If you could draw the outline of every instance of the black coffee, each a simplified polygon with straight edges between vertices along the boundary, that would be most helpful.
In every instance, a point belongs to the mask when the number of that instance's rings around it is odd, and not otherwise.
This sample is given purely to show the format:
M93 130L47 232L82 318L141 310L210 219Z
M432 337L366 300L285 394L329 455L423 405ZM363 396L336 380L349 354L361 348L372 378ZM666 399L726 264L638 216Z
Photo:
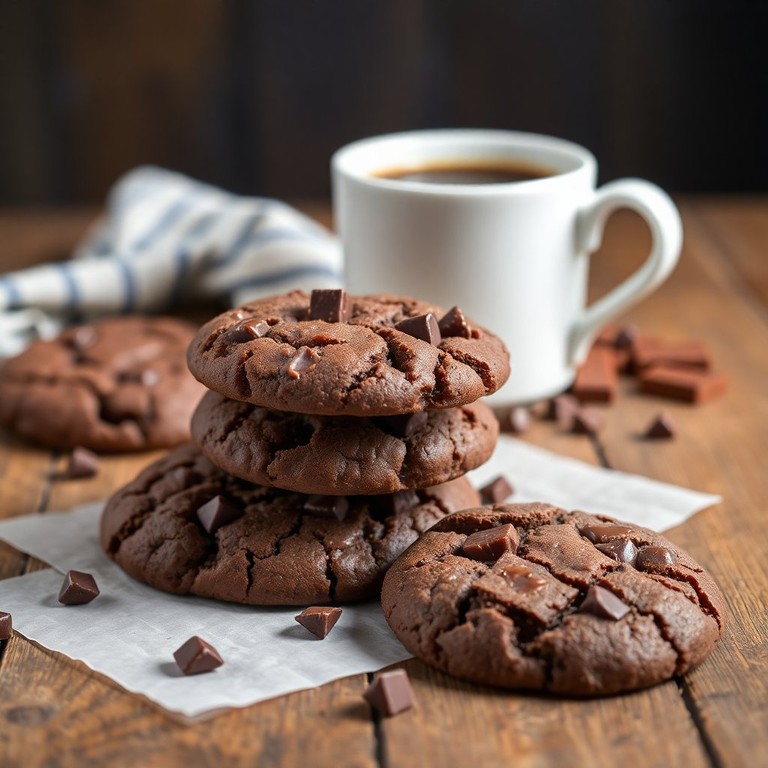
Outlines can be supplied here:
M533 165L516 162L505 163L498 161L461 163L446 161L445 163L424 165L416 167L398 167L376 171L372 175L379 178L440 184L494 184L518 182L539 179L555 175L553 170Z

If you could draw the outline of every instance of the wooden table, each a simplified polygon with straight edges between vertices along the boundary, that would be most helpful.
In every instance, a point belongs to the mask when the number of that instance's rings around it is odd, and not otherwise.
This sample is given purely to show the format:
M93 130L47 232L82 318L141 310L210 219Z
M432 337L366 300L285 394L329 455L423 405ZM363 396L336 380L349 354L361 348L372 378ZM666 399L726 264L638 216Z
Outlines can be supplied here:
M681 264L667 283L626 318L650 332L707 339L719 367L732 375L728 395L703 407L671 404L636 394L628 380L617 403L606 411L608 424L598 441L562 434L549 424L537 422L526 439L561 453L724 496L726 502L701 513L669 534L714 574L725 594L731 614L726 636L709 659L689 675L640 693L590 701L572 701L503 692L463 683L412 661L404 664L413 679L419 708L385 722L371 716L360 696L368 681L363 674L223 715L203 724L183 725L81 665L37 646L16 633L0 653L0 765L5 766L320 766L643 766L768 766L768 650L766 624L768 528L768 199L680 199L686 239ZM105 497L158 454L105 458L102 471L95 479L65 482L50 480L63 458L0 433L0 518L58 510ZM0 215L0 271L64 255L92 216L92 211L8 212ZM632 214L619 213L611 220L603 249L595 258L591 291L599 293L629 271L647 251L649 238L644 225ZM649 445L635 436L663 404L681 428L678 439ZM0 579L45 567L0 543ZM327 222L327 206L302 206Z

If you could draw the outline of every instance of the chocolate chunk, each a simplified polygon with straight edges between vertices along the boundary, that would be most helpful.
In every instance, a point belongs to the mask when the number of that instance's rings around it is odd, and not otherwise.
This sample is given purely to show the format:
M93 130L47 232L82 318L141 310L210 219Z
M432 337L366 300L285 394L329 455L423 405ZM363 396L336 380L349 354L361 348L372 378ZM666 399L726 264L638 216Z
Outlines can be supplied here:
M456 337L471 338L471 329L462 311L458 306L454 306L439 320L438 327L443 338L450 337Z
M634 566L637 555L637 549L630 539L626 538L622 539L617 539L604 543L595 545L597 549L607 556L620 563L627 563Z
M407 438L411 436L420 429L427 423L429 416L426 411L414 413L379 417L375 419L377 426L388 434L396 437Z
M421 501L416 491L411 489L408 489L393 493L381 495L376 497L376 506L386 516L394 515L398 516L406 512L421 503Z
M270 329L271 326L266 322L253 317L243 320L243 321L230 329L227 333L227 340L234 343L244 343L252 340L256 338L264 337Z
M575 434L584 434L593 436L599 433L603 426L603 417L601 413L595 409L591 408L583 408L576 411L573 417L571 432Z
M645 439L668 439L673 438L676 434L676 429L674 424L669 415L665 413L659 413L645 430L644 435Z
M73 450L69 457L67 465L63 475L67 478L72 479L88 478L95 476L99 470L99 457L93 452L80 446L76 446Z
M232 522L242 516L243 512L239 507L229 501L223 495L218 495L197 509L197 516L204 529L210 534L214 534L219 528Z
M509 412L505 421L504 426L511 432L515 434L524 434L530 429L530 413L528 409L524 407L513 407Z
M590 351L585 361L579 368L571 392L581 402L610 402L615 398L617 387L616 362L613 350L600 346L593 346Z
M299 349L289 362L287 370L289 375L294 379L298 379L302 373L313 369L319 359L319 354L309 347L304 346Z
M505 477L500 475L478 490L484 504L493 504L502 502L513 494L514 490L512 486Z
M323 639L327 636L339 619L342 613L341 609L337 607L323 606L313 606L307 608L295 617L296 621L303 626L318 638Z
M545 586L547 582L546 579L529 568L524 566L506 566L499 569L497 573L505 578L515 590L525 593L529 593L537 591Z
M99 594L99 589L94 578L91 574L73 570L70 570L66 575L57 600L64 605L79 605L88 603L95 599Z
M561 429L565 431L570 431L573 425L573 420L576 413L579 409L579 403L573 396L565 394L548 400L547 409L544 416L546 420L556 421Z
M588 590L586 596L579 609L580 612L590 613L601 618L613 620L618 620L625 616L630 610L630 607L619 598L607 589L596 585L591 585Z
M413 692L407 673L403 668L377 674L373 681L363 694L364 697L371 707L385 717L390 717L396 715L413 707L415 703Z
M349 510L349 505L348 500L345 496L322 495L313 495L308 497L304 504L304 509L311 514L318 517L334 518L340 521L345 519Z
M703 404L722 394L727 388L728 380L725 375L691 369L687 369L666 365L655 365L641 373L639 386L640 391L644 393L697 404Z
M677 560L677 555L671 550L665 547L655 546L647 546L640 549L637 555L636 563L636 567L641 570L654 570L674 564Z
M331 323L344 322L348 316L348 297L346 291L339 289L319 289L311 291L309 317L310 320L320 320Z
M711 357L705 344L696 340L676 341L666 341L650 336L637 336L633 342L633 361L636 369L642 370L651 366L660 365L671 366L677 368L696 369L702 371L707 371L711 369Z
M515 527L508 523L503 525L478 531L468 536L462 547L462 554L469 558L482 561L496 560L507 552L516 552L518 544L518 536Z
M594 543L604 543L616 539L629 537L635 532L634 529L626 526L613 524L594 524L585 526L580 529L580 534Z
M10 613L0 611L0 641L7 640L12 636L13 629L12 624L12 617Z
M395 325L395 329L416 338L437 346L441 343L441 333L437 321L432 313L426 313L426 314L402 320Z
M224 663L220 655L213 646L198 636L193 636L180 647L173 654L175 660L181 671L186 675L193 675L213 671Z

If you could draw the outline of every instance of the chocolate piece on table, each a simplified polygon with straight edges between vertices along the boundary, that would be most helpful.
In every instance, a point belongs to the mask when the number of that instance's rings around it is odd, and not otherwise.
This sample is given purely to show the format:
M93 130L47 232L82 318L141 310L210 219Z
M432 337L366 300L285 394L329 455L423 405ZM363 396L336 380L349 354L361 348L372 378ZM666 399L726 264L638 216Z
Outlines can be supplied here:
M634 340L632 345L633 361L636 369L641 371L649 367L661 364L679 368L688 368L709 371L712 367L710 354L707 347L703 342L692 340L670 342L650 336L639 335Z
M576 411L574 415L571 431L575 434L597 435L603 426L603 417L601 413L595 409L591 408L583 408Z
M508 414L504 426L511 432L515 434L523 434L529 430L530 426L530 413L528 409L521 406L511 408Z
M589 613L599 617L616 621L622 618L631 610L629 606L607 589L596 585L592 585L588 589L586 596L578 611Z
M639 387L640 391L644 393L697 404L703 404L722 394L726 390L728 381L726 375L709 372L687 369L666 365L655 365L641 373Z
M605 543L620 538L625 538L630 536L636 531L633 528L616 524L593 524L584 526L580 530L580 534L594 543Z
M304 504L304 510L317 517L334 518L340 521L344 520L348 514L349 506L347 498L343 496L325 495L316 494L308 497Z
M518 544L518 535L514 525L508 523L503 525L481 530L471 534L466 539L462 547L462 554L469 558L482 561L496 560L507 552L516 552Z
M647 546L640 549L637 555L635 566L640 570L653 570L662 568L674 564L677 560L676 554L671 550L666 547L656 546Z
M57 600L64 605L79 605L88 603L95 599L100 593L99 589L94 578L91 574L73 570L69 570L65 577Z
M515 566L507 565L494 572L505 578L515 590L524 593L529 593L537 591L542 588L547 584L547 579L526 566Z
M12 617L10 613L0 611L0 641L7 640L12 636L13 629L12 624Z
M393 436L404 438L410 437L427 423L429 415L425 410L420 412L397 415L378 417L375 420L376 424L384 431Z
M196 514L199 520L204 529L210 534L215 533L219 528L232 522L242 516L243 512L240 508L232 503L222 495L218 495L199 507Z
M437 346L442 342L441 333L437 321L432 313L426 313L426 314L402 320L395 325L395 329L416 338Z
M413 707L415 703L413 692L407 672L403 669L398 669L381 673L374 677L373 683L362 694L371 707L385 717L390 717L396 715Z
M98 455L87 449L77 445L70 454L64 474L65 477L71 479L79 479L93 477L98 473L100 464Z
M579 367L571 392L580 402L610 402L615 398L617 387L616 360L612 350L601 346L593 346L590 350L584 363Z
M478 490L484 504L491 504L500 503L507 499L514 491L513 487L504 476L500 475Z
M604 554L614 560L620 563L627 563L631 565L635 564L638 550L630 539L616 539L606 543L596 544L596 548Z
M313 634L320 639L324 639L335 625L339 619L342 612L341 608L329 606L310 606L295 616L295 620Z
M349 309L347 292L341 289L319 289L311 291L309 316L309 320L320 320L331 323L343 322L347 319Z
M547 404L547 409L544 416L546 420L556 421L561 429L569 432L572 427L574 417L579 408L579 404L577 399L571 395L563 394L549 400Z
M185 675L193 675L213 671L224 663L221 656L213 646L198 636L193 636L188 640L172 654L178 666Z
M462 311L458 306L454 306L439 320L438 327L443 338L448 337L456 337L471 338L471 329Z
M289 362L287 369L289 376L295 379L300 378L301 373L311 370L316 364L319 358L319 354L309 347L304 346L298 349Z
M669 415L662 412L656 416L646 429L643 435L646 439L669 439L675 437L676 433L676 428Z

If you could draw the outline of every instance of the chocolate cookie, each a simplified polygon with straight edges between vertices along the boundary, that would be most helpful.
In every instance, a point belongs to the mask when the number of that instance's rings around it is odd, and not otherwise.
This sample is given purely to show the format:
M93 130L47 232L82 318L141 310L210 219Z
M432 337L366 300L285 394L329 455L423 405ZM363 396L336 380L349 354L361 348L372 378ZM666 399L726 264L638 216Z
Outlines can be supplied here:
M437 485L459 476L485 462L491 456L498 434L498 422L490 409L481 402L455 408L397 416L368 418L316 416L275 411L223 397L210 391L203 399L192 419L192 437L209 460L227 472L253 482L311 494L382 494Z
M377 595L385 569L418 535L447 513L479 501L466 477L421 492L407 491L392 495L362 497L309 496L245 483L217 469L192 446L182 446L149 467L110 499L102 516L101 541L106 552L132 577L165 591L257 605L302 605L359 600Z
M185 365L185 350L194 333L194 326L174 318L128 316L105 319L92 324L67 329L54 340L34 342L20 355L7 361L0 369L0 422L19 434L53 448L70 449L78 445L102 452L120 452L178 445L189 440L189 421L204 389L188 372Z
M499 338L464 317L457 307L448 312L415 299L386 296L349 297L348 303L336 312L320 311L310 312L311 294L296 290L286 295L263 299L220 315L202 327L190 346L188 356L190 370L206 386L231 398L279 410L313 414L363 416L388 415L464 405L499 389L509 374L508 352ZM311 317L340 318L339 323Z
M506 688L539 689L576 696L600 695L642 688L684 673L707 656L723 632L724 603L716 584L690 556L658 534L641 527L581 512L570 512L545 504L503 504L456 513L440 521L397 560L385 578L381 599L388 622L406 648L428 664L467 680Z

